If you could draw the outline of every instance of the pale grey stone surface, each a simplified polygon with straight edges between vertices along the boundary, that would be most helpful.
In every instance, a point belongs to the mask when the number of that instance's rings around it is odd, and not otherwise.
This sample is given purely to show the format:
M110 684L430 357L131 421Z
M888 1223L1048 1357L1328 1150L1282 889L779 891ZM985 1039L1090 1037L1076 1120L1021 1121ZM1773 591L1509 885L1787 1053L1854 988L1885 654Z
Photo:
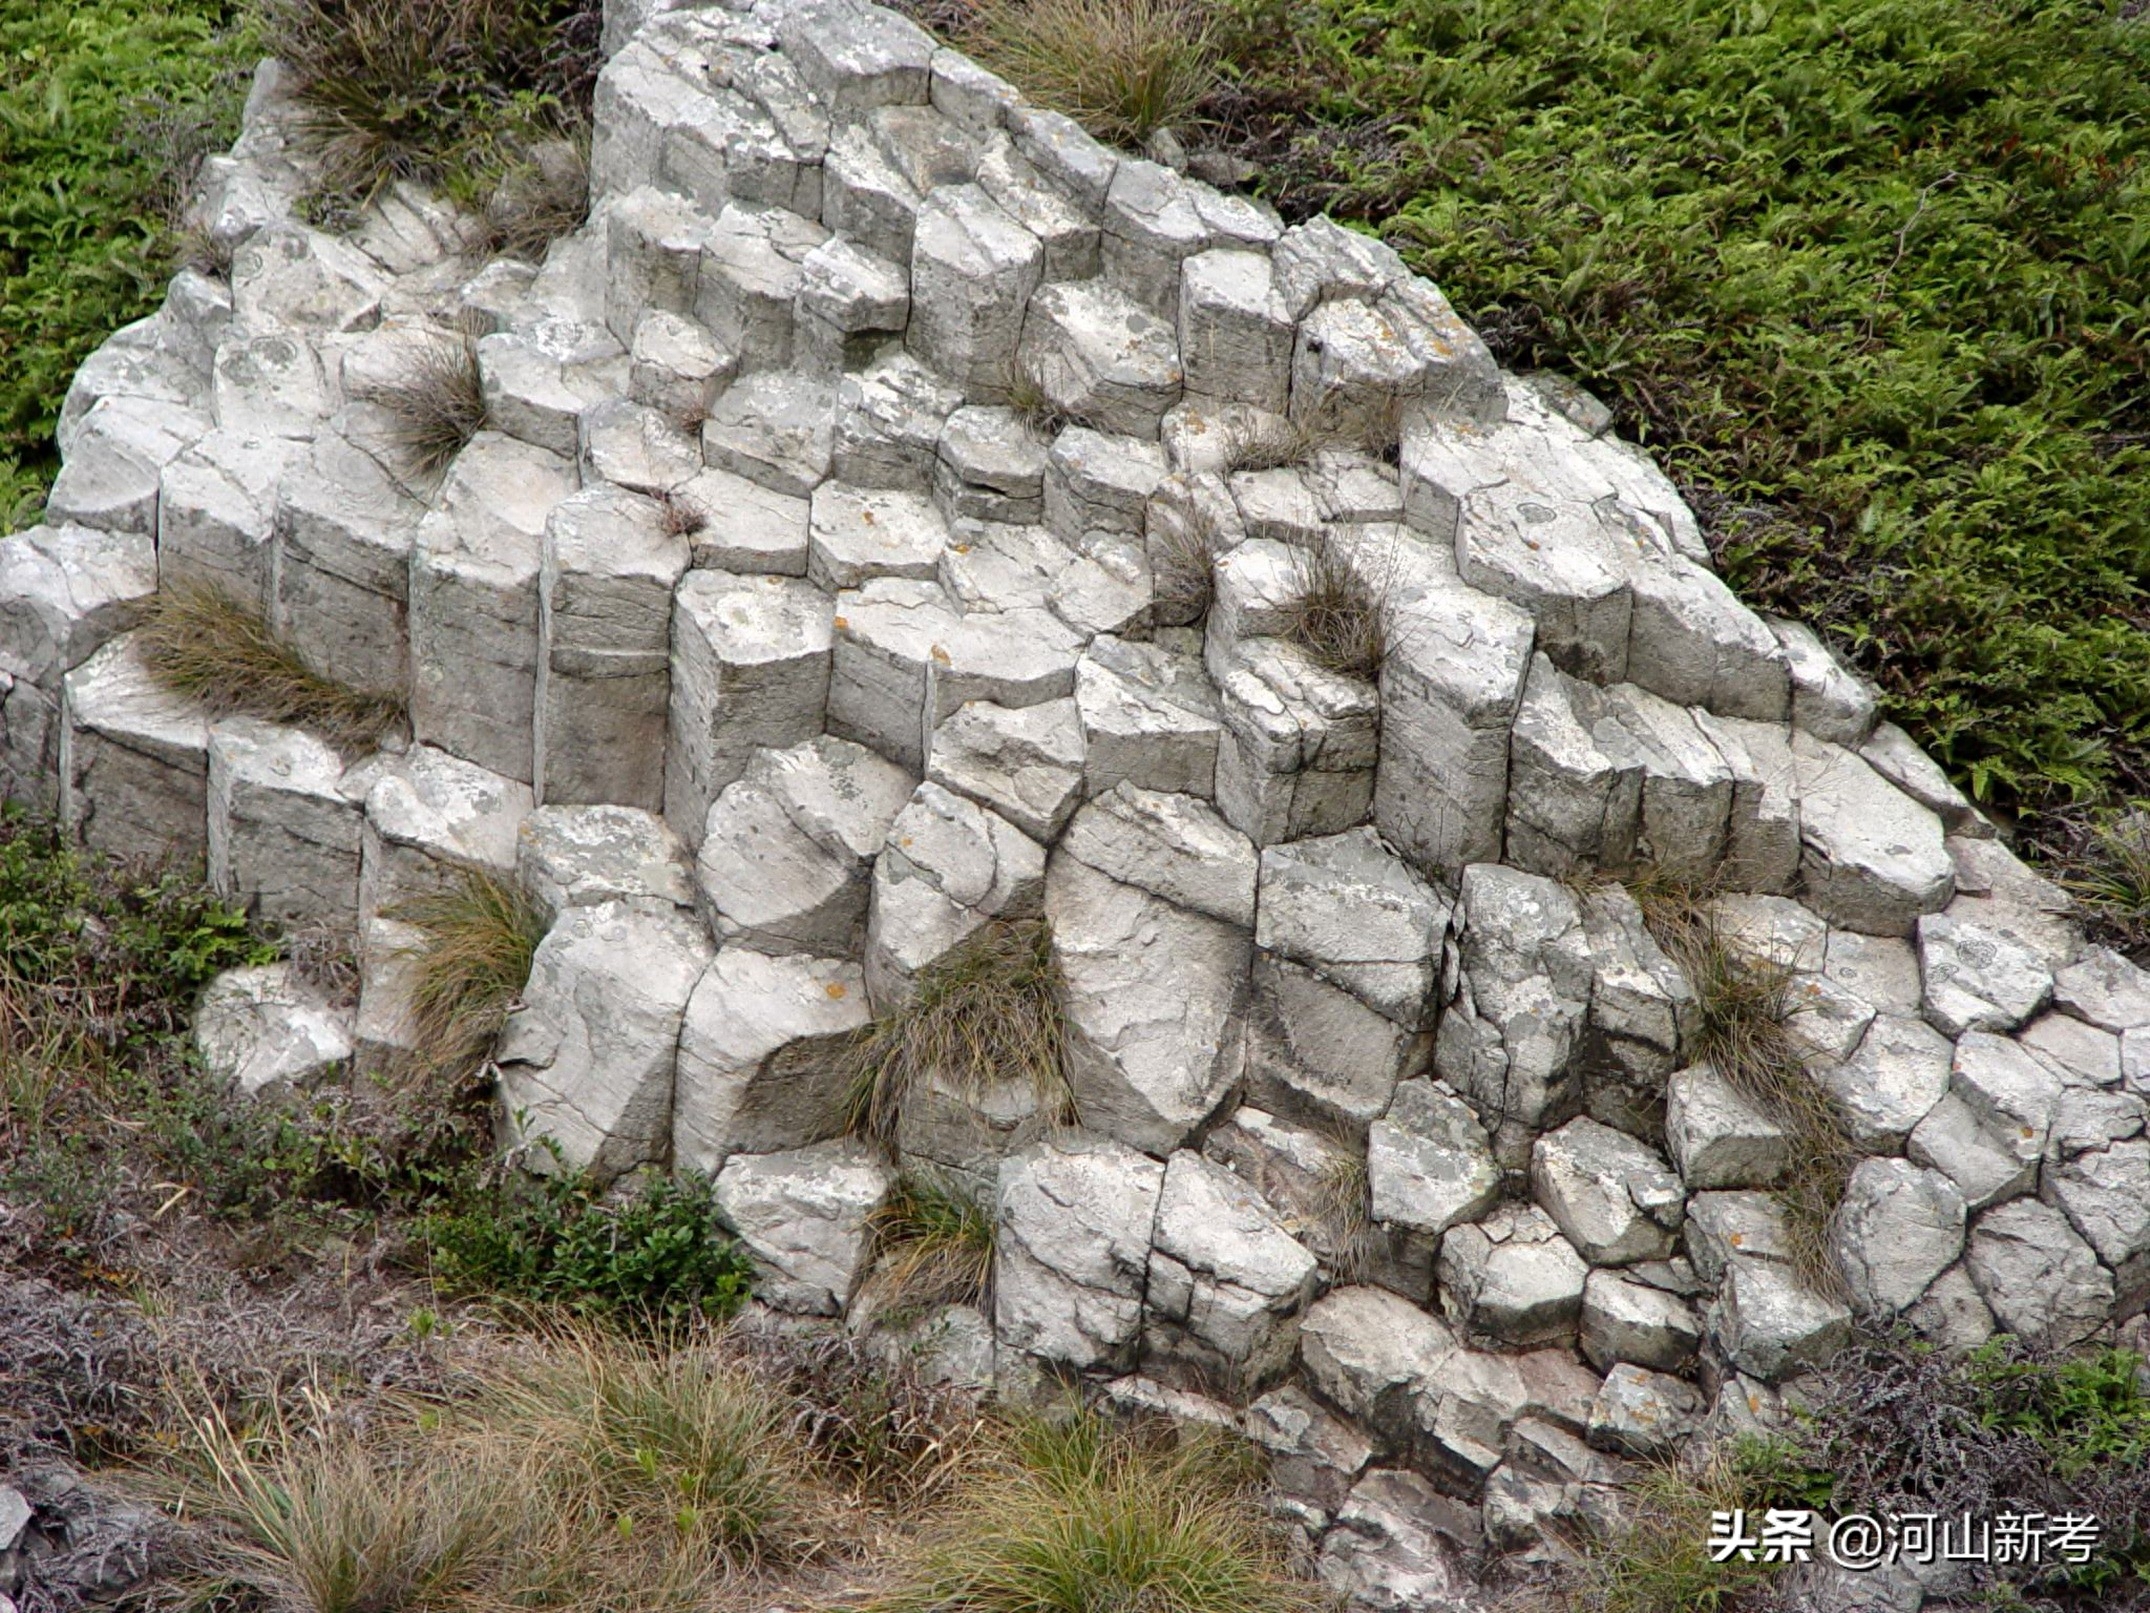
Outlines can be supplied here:
M351 1013L330 1003L324 994L298 978L290 964L280 963L226 971L208 985L196 1010L193 1041L209 1076L249 1098L302 1092L321 1081L339 1076L354 1052Z
M608 1180L636 1167L660 1163L669 1151L673 1123L675 1067L684 1008L714 952L701 925L685 912L613 902L565 910L539 945L519 1006L509 1016L496 1052L502 1102L517 1137L529 1141L549 1138L565 1167Z
M755 751L804 743L821 733L827 712L834 614L826 594L802 580L779 576L745 576L723 571L694 571L683 579L673 595L670 640L671 670L665 772L664 812L676 831L698 845L709 806L743 773Z
M1197 1153L1180 1150L1166 1162L1144 1292L1146 1369L1194 1373L1205 1383L1222 1383L1240 1400L1282 1375L1296 1346L1296 1318L1315 1292L1316 1259L1285 1227L1272 1209L1246 1182Z
M1165 1166L1111 1139L1076 1132L1014 1154L1000 1166L996 1205L994 1324L1002 1344L1066 1367L1116 1370L1131 1365L1139 1347L1143 1293Z
M618 900L687 907L693 900L692 876L685 846L662 817L642 809L612 805L539 807L523 820L516 835L516 868L519 884L550 920L568 908Z
M144 666L137 640L130 634L110 641L63 679L58 742L60 825L93 849L121 856L199 857L206 849L208 720L194 703L169 693Z
M1868 1159L1853 1170L1833 1232L1833 1251L1855 1301L1868 1314L1887 1316L1909 1309L1962 1253L1965 1221L1964 1197L1947 1177L1898 1159Z
M688 1000L681 1025L672 1125L673 1158L681 1166L714 1173L733 1155L773 1153L822 1141L842 1133L852 1071L844 1049L869 1017L862 970L855 964L835 959L769 955L741 946L726 946L706 969Z
M1548 1216L1535 1205L1500 1205L1480 1221L1454 1226L1441 1237L1437 1274L1440 1303L1449 1322L1466 1337L1497 1347L1553 1344L1573 1340L1589 1268Z
M1221 1106L1238 1072L1239 1011L1246 986L1250 939L1245 931L1101 874L1063 850L1055 853L1047 868L1045 907L1063 977L1070 1079L1078 1112L1088 1127L1159 1154L1180 1146Z
M886 844L875 859L866 937L865 976L871 1000L883 1013L909 1000L921 973L992 920L1037 918L1045 902L1045 849L996 813L927 780L889 826Z
M1686 1198L1680 1179L1643 1143L1583 1116L1539 1139L1530 1156L1533 1193L1580 1252L1594 1265L1613 1266L1668 1257L1673 1251Z
M997 812L1034 839L1048 844L1057 839L1082 798L1084 778L1084 741L1075 699L1069 698L1014 711L989 701L969 702L936 729L931 746L927 774L932 780Z
M776 1309L813 1315L840 1315L864 1272L872 1242L870 1219L886 1198L894 1176L868 1146L853 1138L841 1138L795 1149L757 1155L734 1154L717 1177L714 1194L720 1215L738 1234L757 1271L757 1291Z
M308 733L235 716L217 721L208 730L207 852L209 880L219 893L266 922L288 929L350 935L358 919L362 805L344 790L345 762L332 748Z

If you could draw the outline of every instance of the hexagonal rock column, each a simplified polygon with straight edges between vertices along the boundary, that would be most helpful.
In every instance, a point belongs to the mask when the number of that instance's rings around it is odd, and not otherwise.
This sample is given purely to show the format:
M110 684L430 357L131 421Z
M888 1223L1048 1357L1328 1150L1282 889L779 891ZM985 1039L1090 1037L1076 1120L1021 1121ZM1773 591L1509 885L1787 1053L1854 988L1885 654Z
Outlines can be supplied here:
M208 1074L249 1098L302 1090L339 1074L353 1052L351 1013L333 1007L322 993L299 980L288 963L225 971L205 990L195 1016L194 1040Z
M1068 1133L1010 1157L1000 1166L996 1205L994 1328L1000 1343L1060 1367L1082 1371L1122 1372L1133 1366L1140 1337L1146 1279L1165 1166L1117 1141L1082 1133Z
M287 467L277 495L274 623L289 642L303 646L310 665L325 677L366 690L403 693L408 683L407 607L413 542L424 507L368 453L340 431L325 431Z
M244 718L226 718L212 725L208 735L207 847L209 880L221 895L248 908L262 921L290 929L350 934L358 920L362 803L344 790L345 763L331 747L305 732Z
M573 466L560 456L492 431L474 437L450 466L437 505L418 524L411 561L410 628L412 649L411 720L415 737L496 772L528 783L534 777L531 751L539 654L539 596L546 524L555 506L576 490Z
M112 641L64 677L58 749L61 827L93 849L124 857L200 857L206 849L208 720L195 703L169 693L143 665L136 640L130 634Z
M1290 1364L1296 1341L1295 1316L1313 1297L1316 1275L1316 1258L1283 1227L1274 1210L1249 1185L1219 1165L1183 1149L1167 1161L1147 1275L1143 1354L1145 1370L1169 1379L1176 1373L1242 1401L1279 1377Z
M522 821L516 836L517 881L550 922L568 908L618 900L666 906L691 906L693 899L692 872L681 840L660 816L633 808L599 805L538 808Z
M675 1064L684 1010L714 951L694 915L615 902L567 910L539 944L519 1008L509 1016L496 1050L502 1106L514 1134L526 1142L549 1138L564 1166L608 1180L634 1167L663 1161L671 1142Z
M529 787L425 746L414 746L404 755L381 763L368 788L362 829L359 902L362 919L393 913L398 904L449 889L462 869L512 877L516 867L518 829L533 807Z
M718 1213L740 1237L756 1267L756 1292L777 1309L812 1315L840 1315L865 1272L872 1244L871 1221L894 1183L892 1173L868 1146L853 1138L840 1138L801 1148L762 1155L734 1154L716 1180Z
M824 736L783 751L757 751L740 779L726 788L709 812L696 868L697 894L705 917L721 944L776 954L855 956L864 948L870 897L869 865L881 851L894 821L910 800L918 781L894 764L848 741Z
M920 974L991 920L1033 918L1042 910L1046 862L1044 849L1000 816L933 783L924 782L889 827L887 841L875 859L864 972L875 1009L884 1013L910 999Z
M1078 636L1048 612L1026 606L1002 612L962 612L938 584L884 577L837 596L834 664L828 699L828 731L866 745L915 772L923 773L933 731L969 700L987 700L1015 710L1071 695L1082 643Z
M1090 1128L1162 1155L1181 1145L1217 1110L1233 1084L1251 937L1243 929L1175 905L1164 898L1113 879L1060 850L1047 865L1046 910L1064 977L1071 1082L1079 1115Z
M845 1049L869 1018L862 973L857 965L836 959L770 956L741 947L726 947L704 973L687 1005L680 1038L673 1118L673 1160L680 1167L715 1173L732 1155L774 1153L826 1140L843 1131L853 1070Z
M546 524L540 587L539 645L533 754L534 788L541 802L612 803L659 811L665 803L664 780L671 687L672 593L692 558L684 537L664 531L655 502L614 488L580 492L556 507Z
M797 745L821 734L828 705L833 612L828 595L804 580L777 576L739 576L719 571L695 571L683 579L674 596L671 638L672 669L665 780L665 812L689 845L700 845L708 812L720 793L742 775L756 750Z

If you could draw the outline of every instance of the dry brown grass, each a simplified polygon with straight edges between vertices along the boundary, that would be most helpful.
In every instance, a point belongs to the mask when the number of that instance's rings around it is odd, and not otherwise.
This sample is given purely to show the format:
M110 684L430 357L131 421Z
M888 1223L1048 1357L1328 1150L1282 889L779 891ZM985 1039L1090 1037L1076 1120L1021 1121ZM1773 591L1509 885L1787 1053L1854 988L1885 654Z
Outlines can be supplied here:
M878 1261L867 1286L877 1314L898 1320L947 1304L978 1305L984 1299L991 1271L995 1231L992 1217L972 1195L927 1173L908 1171L871 1222Z
M541 259L552 242L574 232L585 221L589 206L588 155L580 142L562 139L542 142L526 150L506 171L487 200L483 220L487 241L493 250L529 260Z
M419 930L425 936L413 969L411 1013L417 1065L424 1072L449 1076L481 1060L528 978L534 953L546 930L544 915L516 885L488 872L462 869L442 890L401 903L387 915Z
M444 1405L378 1398L360 1415L315 1391L304 1423L280 1412L260 1429L236 1430L214 1411L194 1420L198 1478L188 1508L218 1531L204 1555L202 1593L257 1598L295 1613L384 1613L453 1608L479 1613L534 1608L632 1607L658 1613L708 1607L723 1586L757 1567L807 1560L823 1551L834 1504L766 1380L713 1344L650 1343L586 1331L555 1331L503 1362L468 1398Z
M1048 442L1071 422L1046 391L1042 384L1028 368L1011 360L999 384L1000 400L1034 438Z
M1285 637L1303 647L1324 669L1373 682L1378 679L1389 648L1389 590L1384 579L1371 575L1326 536L1316 547L1295 549L1294 593L1286 613Z
M658 495L660 529L669 537L692 537L706 530L710 521L710 513L698 500L675 489L668 489Z
M1101 139L1135 147L1157 129L1185 125L1219 79L1220 55L1213 22L1201 9L1182 0L985 0L960 43L1042 105L1075 118Z
M433 339L415 348L401 377L375 394L375 400L390 416L389 440L414 475L437 478L488 420L477 349L479 331L468 327Z
M1842 1279L1830 1250L1830 1233L1851 1173L1861 1157L1833 1100L1807 1069L1812 1050L1795 1025L1794 971L1788 959L1754 958L1727 942L1707 907L1710 891L1657 870L1645 870L1629 884L1652 936L1687 976L1698 1003L1699 1029L1686 1058L1690 1064L1706 1063L1788 1132L1792 1165L1789 1177L1777 1191L1784 1208L1796 1264L1803 1278L1822 1293L1842 1295Z
M255 612L214 587L189 584L161 590L150 607L139 637L146 665L168 687L201 703L213 716L244 715L306 728L346 753L373 749L386 731L404 721L404 706L399 696L352 689L321 676Z
M1062 1017L1049 927L1041 920L997 920L990 923L921 974L911 1002L867 1026L853 1048L856 1067L852 1106L853 1128L882 1139L893 1138L905 1099L929 1080L940 1079L958 1093L974 1098L1003 1083L1022 1080L1034 1090L1043 1109L1057 1121L1070 1113Z
M1202 503L1194 501L1149 522L1147 544L1152 573L1152 593L1160 621L1175 625L1199 624L1214 599L1216 560L1224 544L1214 515Z
M1324 1602L1319 1588L1290 1575L1280 1536L1268 1525L1245 1449L1214 1434L1157 1425L1113 1425L1092 1412L1065 1421L1017 1423L964 1487L954 1507L899 1561L905 1582L876 1605L880 1613L1094 1613L1103 1609L1144 1609L1156 1613L1311 1613Z
M1225 468L1227 472L1251 472L1308 465L1324 449L1339 445L1335 434L1319 421L1264 413L1240 420L1228 430L1225 448Z

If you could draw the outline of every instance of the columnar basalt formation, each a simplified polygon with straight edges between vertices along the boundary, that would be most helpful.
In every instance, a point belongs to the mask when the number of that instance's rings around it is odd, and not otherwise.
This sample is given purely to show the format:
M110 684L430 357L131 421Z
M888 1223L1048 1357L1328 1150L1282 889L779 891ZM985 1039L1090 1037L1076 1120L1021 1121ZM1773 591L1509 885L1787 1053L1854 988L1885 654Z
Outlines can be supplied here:
M1866 1312L1961 1347L1995 1330L2077 1340L2150 1297L2150 978L2084 941L2062 894L2020 864L1810 631L1740 604L1671 482L1574 389L1504 373L1444 299L1385 246L1107 149L892 12L848 0L608 9L587 223L534 266L480 257L467 220L399 185L341 237L301 221L308 167L273 63L196 206L231 275L180 274L160 312L112 337L68 393L47 525L0 544L0 773L94 847L205 856L219 886L269 919L348 932L365 966L355 1015L324 1008L282 969L222 981L203 1012L204 1051L251 1092L299 1085L407 1042L404 901L469 868L523 881L552 922L497 1057L509 1121L600 1176L650 1165L707 1171L776 1308L839 1314L869 1267L868 1219L901 1170L927 1164L974 1185L998 1220L994 1376L1013 1395L1054 1374L1106 1381L1116 1399L1232 1418L1263 1446L1329 1581L1368 1608L1447 1605L1481 1548L1557 1555L1564 1526L1603 1518L1628 1467L1705 1428L1750 1426ZM1864 1151L1834 1233L1846 1300L1801 1281L1773 1189L1791 1165L1785 1132L1695 1056L1697 998L1621 886L1578 877L1646 864L1712 883L1723 944L1789 965L1813 1064ZM974 1114L942 1092L884 1148L845 1135L845 1042L987 924L1048 919L1064 989L1074 1125L1005 1092ZM206 716L155 683L129 633L158 584L208 581L263 612L326 675L408 697L409 743L350 763L304 732ZM474 327L488 421L437 478L410 472L381 401L417 351ZM1289 632L1312 553L1342 558L1387 602L1388 648L1376 683L1325 668ZM1170 578L1194 541L1216 551L1207 607ZM1236 468L1290 419L1311 444L1284 466Z

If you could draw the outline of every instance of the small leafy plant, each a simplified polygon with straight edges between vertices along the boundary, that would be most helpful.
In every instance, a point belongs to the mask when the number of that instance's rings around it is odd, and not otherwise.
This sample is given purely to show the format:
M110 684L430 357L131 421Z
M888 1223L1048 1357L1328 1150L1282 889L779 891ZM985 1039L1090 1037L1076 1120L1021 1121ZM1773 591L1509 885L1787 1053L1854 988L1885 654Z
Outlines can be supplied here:
M537 1177L513 1169L503 1172L495 1188L427 1217L420 1231L436 1277L452 1290L562 1307L572 1312L646 1327L695 1317L724 1318L747 1297L752 1268L717 1217L713 1182L695 1175L645 1177L620 1196L605 1197L586 1179L569 1172Z

